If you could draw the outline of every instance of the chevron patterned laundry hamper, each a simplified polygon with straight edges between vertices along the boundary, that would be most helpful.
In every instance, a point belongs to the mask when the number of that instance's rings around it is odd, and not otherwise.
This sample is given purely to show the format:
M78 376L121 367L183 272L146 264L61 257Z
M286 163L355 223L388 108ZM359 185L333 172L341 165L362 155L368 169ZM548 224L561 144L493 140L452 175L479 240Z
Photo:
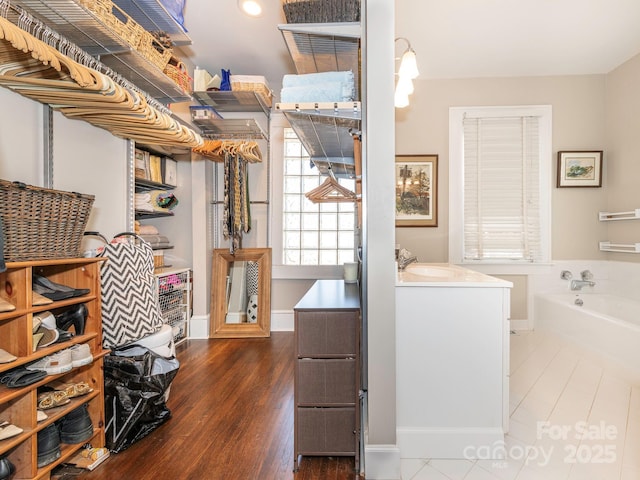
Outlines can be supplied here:
M133 342L158 331L163 325L158 299L155 291L156 285L154 273L153 251L150 245L133 234L116 234L116 238L131 235L139 241L129 240L108 243L104 248L102 255L108 259L100 268L102 295L103 348L114 349Z

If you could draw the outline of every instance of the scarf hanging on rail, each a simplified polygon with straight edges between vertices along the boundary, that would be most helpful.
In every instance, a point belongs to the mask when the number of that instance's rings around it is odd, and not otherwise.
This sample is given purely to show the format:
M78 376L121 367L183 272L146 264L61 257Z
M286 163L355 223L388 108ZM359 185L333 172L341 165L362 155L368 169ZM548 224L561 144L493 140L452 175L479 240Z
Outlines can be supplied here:
M247 164L243 157L236 153L225 152L224 157L224 213L223 234L225 239L230 239L230 250L233 255L235 250L241 248L242 235L249 232L251 227L249 200L248 175Z

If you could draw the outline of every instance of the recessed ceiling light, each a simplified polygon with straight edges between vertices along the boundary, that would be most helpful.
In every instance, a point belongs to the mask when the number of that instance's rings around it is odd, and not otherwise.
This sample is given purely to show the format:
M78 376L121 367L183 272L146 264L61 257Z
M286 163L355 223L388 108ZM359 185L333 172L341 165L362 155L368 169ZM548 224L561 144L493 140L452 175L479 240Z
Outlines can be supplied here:
M260 16L262 12L262 7L259 1L255 0L239 0L239 6L243 12L250 16Z

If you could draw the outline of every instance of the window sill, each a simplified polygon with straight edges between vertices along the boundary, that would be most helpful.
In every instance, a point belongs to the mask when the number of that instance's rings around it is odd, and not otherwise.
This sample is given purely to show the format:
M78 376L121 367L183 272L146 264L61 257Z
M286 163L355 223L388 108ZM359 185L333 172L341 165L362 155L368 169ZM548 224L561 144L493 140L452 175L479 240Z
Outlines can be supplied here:
M339 279L343 278L343 269L342 265L305 266L275 265L272 268L272 278L275 280L298 280L333 279Z

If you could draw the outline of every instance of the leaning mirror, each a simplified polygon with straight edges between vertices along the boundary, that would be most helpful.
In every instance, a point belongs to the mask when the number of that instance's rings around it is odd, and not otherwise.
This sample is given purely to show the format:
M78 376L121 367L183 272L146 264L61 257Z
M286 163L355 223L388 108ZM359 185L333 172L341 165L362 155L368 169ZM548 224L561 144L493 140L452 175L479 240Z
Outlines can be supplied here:
M215 249L213 253L211 305L210 318L211 316L210 338L265 337L270 336L270 297L271 275L271 248L248 248L236 250L232 255L228 249Z

